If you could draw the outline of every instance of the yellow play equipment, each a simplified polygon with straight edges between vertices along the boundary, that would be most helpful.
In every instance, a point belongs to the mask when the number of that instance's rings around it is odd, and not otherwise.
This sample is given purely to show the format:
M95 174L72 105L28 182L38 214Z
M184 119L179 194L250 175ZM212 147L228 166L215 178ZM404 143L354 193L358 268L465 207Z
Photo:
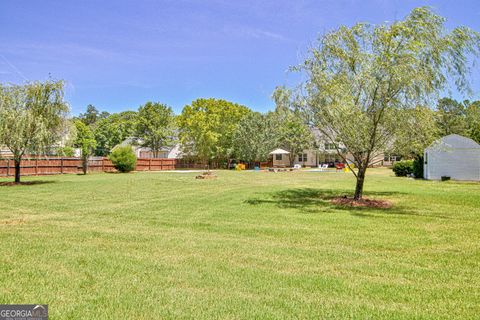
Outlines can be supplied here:
M246 169L246 165L242 163L240 163L236 165L235 170L239 171L244 170Z

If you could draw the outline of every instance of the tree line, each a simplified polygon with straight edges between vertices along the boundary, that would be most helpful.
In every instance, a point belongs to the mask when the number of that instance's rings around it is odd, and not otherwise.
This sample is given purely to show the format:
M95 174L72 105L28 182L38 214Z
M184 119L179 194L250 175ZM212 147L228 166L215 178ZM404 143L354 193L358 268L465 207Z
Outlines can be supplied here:
M275 111L264 113L256 112L243 105L221 99L201 98L184 107L180 115L175 115L170 107L160 103L149 102L139 107L138 111L126 111L112 114L99 110L92 105L87 106L87 111L74 118L76 134L69 147L59 150L68 156L73 152L72 147L81 148L83 154L102 156L108 155L115 146L130 138L132 144L149 148L156 158L162 149L171 147L179 143L184 157L207 164L211 162L224 163L233 158L248 162L267 160L270 152L275 148L280 147L291 150L293 155L312 146L314 140L308 127L295 112L287 108L277 107Z
M275 110L262 113L236 103L220 99L198 99L185 106L180 114L176 115L168 105L156 102L147 102L136 110L113 113L98 110L94 105L88 105L85 112L71 119L68 115L69 107L63 96L63 81L47 81L30 83L20 86L4 85L0 87L2 106L0 110L0 143L11 151L18 168L23 155L44 153L73 156L73 148L79 148L84 162L83 171L87 171L87 161L90 156L108 156L114 147L131 137L130 143L150 148L154 156L158 157L161 150L180 143L183 156L207 164L213 161L226 164L230 158L248 162L267 161L272 150L279 147L290 151L290 163L294 162L294 157L306 149L313 148L318 149L308 119L308 115L288 89L279 86L274 92ZM408 130L399 131L395 137L394 144L383 150L407 157L412 157L422 153L426 145L439 137L454 133L466 136L480 143L480 101L467 101L459 102L451 98L441 98L434 108L419 107L403 110L403 117L410 119ZM19 180L19 168L14 179ZM411 132L417 133L413 139ZM62 142L65 146L57 147ZM332 139L338 143L340 139Z

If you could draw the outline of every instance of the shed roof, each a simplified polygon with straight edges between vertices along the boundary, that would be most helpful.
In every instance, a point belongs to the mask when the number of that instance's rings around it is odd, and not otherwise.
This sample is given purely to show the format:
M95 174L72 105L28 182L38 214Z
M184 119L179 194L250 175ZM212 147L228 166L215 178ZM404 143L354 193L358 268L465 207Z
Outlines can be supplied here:
M480 149L480 144L469 138L456 134L452 134L443 137L437 140L430 145L427 150L447 148L450 149Z

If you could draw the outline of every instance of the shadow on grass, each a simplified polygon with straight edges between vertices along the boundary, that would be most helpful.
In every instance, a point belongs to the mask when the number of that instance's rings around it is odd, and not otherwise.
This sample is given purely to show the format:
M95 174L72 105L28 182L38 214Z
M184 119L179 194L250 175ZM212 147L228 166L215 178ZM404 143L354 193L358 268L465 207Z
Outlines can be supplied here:
M3 186L22 186L39 185L46 184L55 183L58 181L50 180L35 180L33 181L22 181L18 183L16 183L13 181L6 181L0 182L0 187Z
M252 205L272 204L280 208L291 208L298 209L302 211L310 213L323 212L335 210L346 210L358 217L376 217L367 213L412 214L403 208L396 206L389 208L361 207L355 207L344 205L338 205L331 203L332 199L345 196L351 196L352 191L342 190L303 188L299 189L289 189L266 194L261 198L254 198L246 200L245 202ZM400 192L364 192L364 198L371 198L389 196L401 194Z

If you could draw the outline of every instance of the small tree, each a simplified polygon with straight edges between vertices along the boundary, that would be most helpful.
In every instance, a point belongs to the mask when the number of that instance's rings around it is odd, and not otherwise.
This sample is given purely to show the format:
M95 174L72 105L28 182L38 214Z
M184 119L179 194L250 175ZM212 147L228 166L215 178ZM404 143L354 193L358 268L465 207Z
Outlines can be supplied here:
M340 151L340 146L344 145L353 158L357 171L352 170L357 180L354 197L357 200L362 198L366 171L374 158L382 154L393 141L396 134L407 123L403 117L403 110L414 108L418 105L428 105L432 98L445 88L451 79L462 90L468 90L467 74L469 58L478 54L480 46L480 35L465 27L459 27L449 32L445 32L445 19L433 13L430 9L424 7L415 9L404 20L385 25L357 24L350 28L344 26L323 36L316 47L311 49L310 55L298 69L306 73L307 80L303 87L306 97L305 109L307 116L328 140L335 145L340 156L345 157ZM410 136L416 135L412 131Z
M131 145L127 145L123 146L118 146L114 148L109 156L109 158L112 162L115 168L119 171L123 173L129 172L135 170L137 160L134 152Z
M15 182L20 183L22 157L27 153L42 153L54 144L58 142L65 126L67 113L69 109L67 104L64 100L64 85L63 81L47 81L45 82L34 82L23 85L12 85L4 86L0 85L0 143L6 146L13 153L15 168Z
M75 120L76 134L76 138L74 144L75 147L80 148L81 152L83 173L87 175L88 167L88 159L93 153L96 147L96 141L93 133L89 127L83 122L79 120Z
M163 104L148 102L139 108L137 117L136 136L140 141L142 146L150 148L155 158L157 158L162 147L167 147L172 145L174 141L175 116L171 108Z

